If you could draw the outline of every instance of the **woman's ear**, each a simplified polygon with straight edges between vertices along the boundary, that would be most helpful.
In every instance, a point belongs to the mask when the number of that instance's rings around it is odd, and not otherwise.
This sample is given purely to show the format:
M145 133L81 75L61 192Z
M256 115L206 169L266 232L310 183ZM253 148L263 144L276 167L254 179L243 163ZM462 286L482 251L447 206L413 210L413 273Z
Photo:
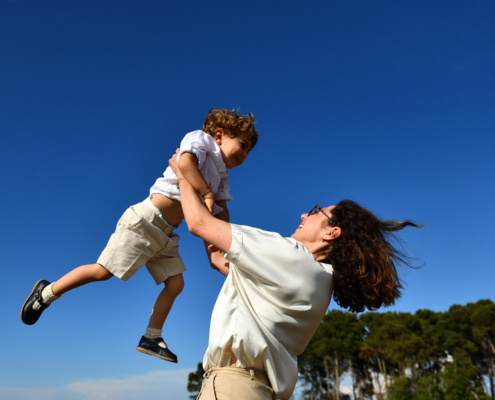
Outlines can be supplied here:
M341 228L339 227L331 227L329 231L328 230L324 237L328 240L334 240L340 236L341 236Z
M217 128L214 132L214 133L213 137L215 141L216 141L218 145L221 145L224 134L224 133L223 129L219 128Z

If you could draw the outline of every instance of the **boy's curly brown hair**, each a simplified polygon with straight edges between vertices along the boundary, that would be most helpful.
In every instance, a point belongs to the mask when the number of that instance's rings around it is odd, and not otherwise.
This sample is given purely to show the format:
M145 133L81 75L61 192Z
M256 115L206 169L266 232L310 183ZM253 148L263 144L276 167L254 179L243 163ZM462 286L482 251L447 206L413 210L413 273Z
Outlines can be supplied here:
M212 136L214 135L215 130L219 128L223 129L225 133L232 137L236 137L241 134L245 133L247 134L247 138L251 140L251 145L250 152L255 146L259 137L254 125L256 121L253 114L249 113L245 116L241 115L235 110L213 109L209 111L207 118L205 118L202 130Z

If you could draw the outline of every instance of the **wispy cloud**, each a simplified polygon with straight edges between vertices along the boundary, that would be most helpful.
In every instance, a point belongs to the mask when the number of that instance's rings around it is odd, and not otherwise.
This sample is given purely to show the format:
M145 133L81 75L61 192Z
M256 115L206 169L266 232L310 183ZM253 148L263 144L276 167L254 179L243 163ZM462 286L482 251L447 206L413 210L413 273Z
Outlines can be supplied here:
M45 387L33 388L11 387L0 387L0 398L4 400L144 400L161 398L169 400L181 400L188 399L187 384L187 378L192 369L173 371L154 371L141 375L135 375L124 379L106 378L94 380L77 381L61 387Z

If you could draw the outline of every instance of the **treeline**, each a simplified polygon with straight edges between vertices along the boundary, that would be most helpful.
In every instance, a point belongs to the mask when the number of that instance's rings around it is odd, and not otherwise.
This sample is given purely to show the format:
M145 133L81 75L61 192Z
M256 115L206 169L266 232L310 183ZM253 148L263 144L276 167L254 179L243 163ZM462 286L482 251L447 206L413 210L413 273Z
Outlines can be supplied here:
M454 305L446 312L435 312L428 310L420 310L415 313L389 312L383 313L369 312L358 315L334 309L327 313L307 349L298 359L303 399L362 400L375 398L379 400L442 400L495 399L495 304L490 300L481 300L476 303L470 303L465 306Z

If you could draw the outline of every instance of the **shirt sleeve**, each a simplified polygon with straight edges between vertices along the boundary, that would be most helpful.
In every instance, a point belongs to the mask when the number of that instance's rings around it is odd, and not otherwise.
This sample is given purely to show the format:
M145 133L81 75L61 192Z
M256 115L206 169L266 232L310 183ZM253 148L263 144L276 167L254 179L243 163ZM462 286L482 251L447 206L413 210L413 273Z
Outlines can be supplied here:
M180 146L180 150L178 155L177 160L179 160L181 155L185 152L189 152L193 154L197 157L198 161L198 169L201 168L206 159L206 155L209 150L211 145L209 141L210 136L201 130L197 130L189 133L185 136L181 142Z

